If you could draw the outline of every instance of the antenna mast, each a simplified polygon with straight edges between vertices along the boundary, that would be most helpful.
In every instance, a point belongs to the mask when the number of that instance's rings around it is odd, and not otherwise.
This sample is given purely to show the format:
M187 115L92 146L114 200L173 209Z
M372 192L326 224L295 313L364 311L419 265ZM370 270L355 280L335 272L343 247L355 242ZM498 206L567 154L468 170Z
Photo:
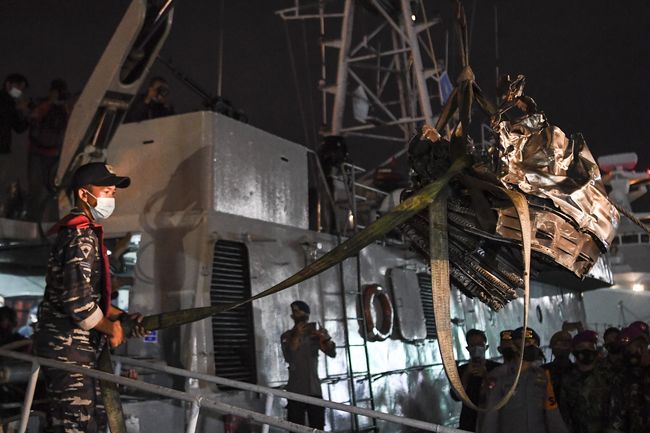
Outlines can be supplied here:
M434 110L442 106L453 87L447 74L444 60L437 57L431 31L442 20L426 9L424 0L345 0L341 2L320 1L314 4L296 0L294 6L275 12L287 23L296 20L316 20L320 26L320 49L322 65L319 86L322 96L323 124L320 131L323 136L346 137L349 145L364 139L390 141L402 145L380 166L405 153L404 143L415 131L419 123L434 124Z

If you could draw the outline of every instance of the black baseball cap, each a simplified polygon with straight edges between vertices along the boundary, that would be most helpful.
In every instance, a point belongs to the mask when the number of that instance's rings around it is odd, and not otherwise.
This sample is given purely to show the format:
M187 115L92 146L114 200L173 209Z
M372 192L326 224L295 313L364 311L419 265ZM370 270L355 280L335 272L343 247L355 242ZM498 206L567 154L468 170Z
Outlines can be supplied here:
M114 186L118 188L127 188L130 184L130 178L123 176L117 176L114 172L111 166L101 162L92 162L82 166L77 169L72 178L71 186L73 189L77 189L86 186L84 185L105 186Z
M512 334L512 340L518 340L524 337L527 339L533 339L539 347L541 341L539 335L531 328L525 328L521 327L514 330Z

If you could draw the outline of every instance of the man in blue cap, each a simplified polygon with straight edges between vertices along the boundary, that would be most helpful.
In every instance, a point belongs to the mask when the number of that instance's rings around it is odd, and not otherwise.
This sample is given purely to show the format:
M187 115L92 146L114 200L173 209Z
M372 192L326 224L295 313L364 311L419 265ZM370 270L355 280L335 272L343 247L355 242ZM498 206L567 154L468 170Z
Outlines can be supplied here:
M56 235L49 257L45 292L40 307L38 325L34 338L34 351L36 355L87 368L95 368L100 351L121 345L126 337L118 319L125 313L112 305L109 264L106 248L103 241L102 221L110 217L115 207L115 188L127 188L131 182L129 178L115 175L110 166L96 162L84 165L77 169L72 179L72 189L75 201L75 208L52 228L48 234ZM47 395L51 400L48 413L50 433L95 433L102 427L104 414L96 380L84 375L51 368L44 368ZM136 326L134 336L144 336L144 328ZM143 317L136 313L131 317L139 322Z
M304 301L294 301L291 305L291 317L294 322L294 327L282 334L281 339L282 349L285 360L289 365L289 378L286 390L292 392L322 398L322 392L318 375L318 362L319 350L331 357L335 357L337 348L325 328L318 329L315 323L309 323L310 308ZM313 428L323 430L325 421L325 408L295 401L289 400L287 406L287 420L299 424L308 425ZM308 415L308 424L305 424L305 415Z

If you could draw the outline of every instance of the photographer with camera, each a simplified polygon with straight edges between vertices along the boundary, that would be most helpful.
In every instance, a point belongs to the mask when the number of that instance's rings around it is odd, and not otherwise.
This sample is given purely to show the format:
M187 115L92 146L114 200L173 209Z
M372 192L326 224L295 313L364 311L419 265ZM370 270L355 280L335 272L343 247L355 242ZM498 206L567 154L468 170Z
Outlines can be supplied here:
M125 119L125 123L132 122L138 122L151 119L173 115L175 112L169 98L170 90L168 83L163 77L155 77L150 80L148 88L146 93L139 95L134 99Z
M326 329L313 322L309 322L310 308L304 301L294 301L291 305L291 317L295 324L293 328L283 333L281 337L282 350L285 360L289 365L289 378L286 390L292 392L322 398L322 392L318 374L318 362L319 350L331 357L335 357L336 353L335 345ZM315 406L300 402L289 400L287 406L287 420L299 424L305 425L305 413L308 417L308 425L313 428L324 429L324 420L325 411L323 407Z

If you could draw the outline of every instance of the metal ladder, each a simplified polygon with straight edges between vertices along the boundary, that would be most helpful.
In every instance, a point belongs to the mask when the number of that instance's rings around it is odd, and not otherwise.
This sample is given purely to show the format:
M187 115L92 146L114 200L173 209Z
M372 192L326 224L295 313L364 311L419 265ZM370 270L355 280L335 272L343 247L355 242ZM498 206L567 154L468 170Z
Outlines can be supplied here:
M365 407L371 410L375 410L374 397L370 367L370 360L367 342L366 322L362 313L355 316L348 316L348 309L350 295L354 296L356 309L359 313L362 303L362 294L360 280L360 262L357 254L355 258L356 264L356 287L352 290L348 290L344 284L343 265L339 266L340 286L340 294L342 305L342 317L336 318L324 318L324 323L342 323L345 336L345 344L337 345L337 349L344 349L346 358L347 374L343 377L332 376L328 375L325 380L337 382L343 379L347 381L348 385L349 399L345 402L357 407ZM378 426L373 418L366 422L363 417L352 413L351 430L357 432L375 430ZM355 331L353 322L359 325L362 343L351 343L355 339L352 335ZM358 384L365 382L368 386L364 389L358 389Z
M363 304L361 279L360 259L358 253L355 257L356 282L354 290L346 289L343 272L344 272L343 264L339 264L340 292L342 304L342 318L324 318L325 323L330 322L342 323L345 335L345 345L336 347L345 349L347 368L347 374L345 378L348 382L349 394L349 403L354 406L367 405L368 409L375 410L374 394L372 384L373 380L370 368L370 359L367 342L368 338L365 318L361 310ZM367 190L386 195L383 191L377 190L357 182L358 175L364 173L364 169L349 163L343 163L340 167L340 174L339 178L345 185L348 199L347 204L351 233L348 233L347 226L344 234L353 234L364 227L358 224L358 201L366 201L367 197L360 194L360 190ZM367 423L360 415L352 414L352 430L357 432L377 430L376 420L371 417ZM361 332L362 343L350 343L354 339L351 335L355 330L350 328L351 322L357 323ZM354 303L357 314L352 317L348 316L349 296L354 295ZM357 390L357 383L367 382L367 390ZM362 363L359 367L359 355L361 355Z

